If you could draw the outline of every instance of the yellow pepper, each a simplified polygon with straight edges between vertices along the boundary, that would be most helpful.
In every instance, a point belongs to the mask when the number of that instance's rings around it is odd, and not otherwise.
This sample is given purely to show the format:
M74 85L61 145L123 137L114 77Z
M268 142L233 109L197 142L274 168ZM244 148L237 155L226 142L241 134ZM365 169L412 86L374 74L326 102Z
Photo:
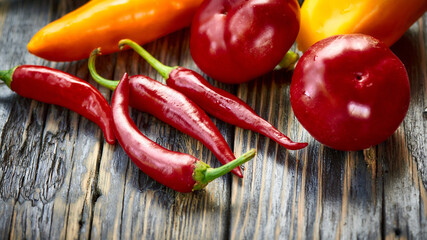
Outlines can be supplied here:
M175 31L190 25L193 15L203 0L93 0L88 2L79 8L69 13L57 20L47 25L35 34L27 46L28 50L33 54L48 60L59 61L70 61L88 58L93 49L101 47L103 53L106 54L118 51L118 44L121 39L130 38L142 45Z
M421 17L427 10L427 0L305 0L301 7L301 22L300 31L297 40L297 45L299 50L304 51L308 49L311 45L320 40L330 36L339 34L360 33L370 35L379 39L389 46L396 42L417 19Z

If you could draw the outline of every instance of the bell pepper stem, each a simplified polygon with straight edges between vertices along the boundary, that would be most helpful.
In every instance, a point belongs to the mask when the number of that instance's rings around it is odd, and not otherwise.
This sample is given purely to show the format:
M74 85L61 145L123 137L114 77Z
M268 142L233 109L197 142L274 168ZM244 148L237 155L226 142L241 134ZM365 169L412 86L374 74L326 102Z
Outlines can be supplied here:
M101 52L100 48L95 48L91 53L88 62L88 68L91 75L94 80L99 84L111 90L115 90L119 82L118 80L111 80L104 78L101 76L96 72L95 61L96 57L101 54Z
M18 66L15 67L8 70L0 70L0 80L4 82L10 89L11 87L12 77L15 70Z
M129 39L124 39L119 42L119 49L123 49L126 45L130 47L148 62L153 68L157 70L166 81L169 77L170 72L177 67L173 67L167 66L163 64L155 58L142 47L140 45L133 41Z
M296 53L290 50L285 54L285 55L279 64L276 66L274 70L279 70L283 69L287 71L290 71L294 69L296 63L299 59L299 55Z
M192 190L199 190L203 188L210 182L217 178L222 176L231 171L235 168L249 161L254 157L256 153L255 148L250 150L234 160L220 167L216 168L212 168L207 164L203 162L199 161L196 164L194 171L193 178L196 182Z

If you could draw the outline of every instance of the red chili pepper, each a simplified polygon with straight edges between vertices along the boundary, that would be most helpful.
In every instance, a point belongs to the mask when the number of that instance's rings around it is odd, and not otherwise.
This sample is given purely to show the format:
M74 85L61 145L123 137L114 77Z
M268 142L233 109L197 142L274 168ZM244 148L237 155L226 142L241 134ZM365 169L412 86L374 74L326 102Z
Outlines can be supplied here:
M301 149L307 146L307 143L297 143L292 141L268 122L256 114L253 109L239 98L223 90L210 85L208 81L195 71L181 67L168 67L159 62L144 49L135 42L126 39L119 42L121 48L125 45L129 45L153 66L166 80L167 85L182 93L191 99L207 112L217 118L225 122L260 133L270 138L286 148L293 150Z
M226 164L236 158L221 133L205 112L196 104L183 94L161 83L146 76L140 75L130 76L130 105L134 108L151 114L162 121L167 123L182 132L198 140L208 148L217 158L222 164ZM100 49L95 49L90 56L88 64L89 69L92 76L99 84L114 90L118 86L118 81L113 81L105 79L96 73L95 64L95 58L100 53ZM236 168L232 172L239 177L243 177L242 173L240 168Z
M115 138L112 127L111 112L109 104L99 91L90 84L79 78L70 74L54 69L42 66L30 65L23 65L4 71L0 71L0 79L6 83L9 88L21 96L39 101L64 107L76 112L94 122L101 128L104 133L105 138L108 143L114 144Z
M180 192L189 192L202 189L211 181L225 174L253 158L255 154L255 150L253 149L243 155L239 158L229 163L218 168L210 168L207 164L188 154L168 150L143 135L129 116L129 78L125 73L113 94L112 103L112 116L114 124L114 128L118 141L130 158L142 171L155 180L168 187Z

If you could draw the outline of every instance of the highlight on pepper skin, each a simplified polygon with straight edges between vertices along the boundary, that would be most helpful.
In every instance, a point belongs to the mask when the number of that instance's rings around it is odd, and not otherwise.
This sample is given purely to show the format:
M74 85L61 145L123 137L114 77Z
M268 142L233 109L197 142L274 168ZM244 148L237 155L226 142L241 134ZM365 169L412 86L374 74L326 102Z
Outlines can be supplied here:
M189 26L191 23L193 15L202 2L202 0L145 0L141 1L129 0L107 0L99 1L92 0L75 10L50 23L38 31L32 38L27 46L29 52L41 58L52 61L73 61L87 59L92 50L100 46L105 54L113 53L118 51L117 44L123 38L131 37L140 44L148 43L173 32Z
M361 150L378 144L384 141L394 133L404 119L409 106L410 96L409 79L404 65L399 59L385 44L370 36L361 34L348 34L329 37L316 43L307 50L301 58L296 67L293 75L290 90L290 97L292 108L297 118L304 128L317 140L325 145L338 150L351 151Z
M184 95L170 87L147 76L141 75L135 75L130 77L130 105L134 108L152 115L175 128L199 141L210 150L221 163L225 164L232 161L236 158L230 147L219 130L206 113L195 103ZM96 72L95 65L95 60L100 50L95 48L90 57L88 63L88 67L91 75L96 82L113 90L115 90L120 81L114 81L103 78ZM231 172L241 178L243 177L242 170L238 167Z
M0 71L0 80L4 81L10 89L18 94L18 95L45 103L58 105L64 107L80 114L98 125L103 132L106 140L109 144L114 144L115 140L112 125L110 106L99 90L85 81L75 76L59 70L47 67L35 65L22 65L5 71Z
M292 150L297 150L306 147L309 143L304 143L294 142L278 130L270 123L262 118L247 104L237 97L219 88L214 87L202 76L193 70L182 67L170 67L163 64L156 59L138 44L128 39L120 40L120 46L128 45L136 51L141 56L151 64L165 79L167 85L186 96L192 100L208 113L217 118L225 122L242 128L251 130L262 134L275 141L285 148Z
M256 153L255 149L252 149L238 158L218 168L212 168L207 164L188 154L179 152L171 151L154 142L142 134L129 116L129 76L125 73L122 79L114 92L111 105L114 130L118 141L131 160L146 174L163 185L180 192L190 192L204 188L210 182L217 178L222 176L250 160L254 157Z
M427 0L378 0L374 1L370 0L305 0L301 7L301 27L296 41L299 50L305 51L316 42L320 40L334 35L343 34L360 33L372 36L383 42L389 47L395 43L410 27L417 20L427 11Z
M297 0L266 0L262 1L252 0L245 1L239 0L230 1L226 0L205 0L198 9L192 21L190 41L190 52L195 63L202 71L214 79L223 83L236 84L250 81L274 69L294 43L298 33L300 18L300 8Z

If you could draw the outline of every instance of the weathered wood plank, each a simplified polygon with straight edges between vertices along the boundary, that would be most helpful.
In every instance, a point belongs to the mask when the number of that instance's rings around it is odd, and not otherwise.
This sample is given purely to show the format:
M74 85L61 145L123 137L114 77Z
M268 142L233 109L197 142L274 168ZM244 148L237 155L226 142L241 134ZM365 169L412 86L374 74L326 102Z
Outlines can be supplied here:
M102 134L97 126L77 114L60 107L45 104L22 98L12 93L3 84L2 92L8 91L11 106L9 115L2 119L5 124L2 128L2 185L3 189L2 202L12 198L11 219L1 219L10 226L2 228L2 236L14 238L58 238L82 236L87 238L89 232L85 233L86 221L91 219L91 202L93 183L100 152L100 146L103 141ZM6 18L6 23L3 32L9 33L1 37L2 45L12 46L8 48L2 48L2 68L11 67L18 64L43 64L69 72L87 80L88 74L86 64L77 63L65 64L48 63L26 53L26 44L33 33L53 19L60 16L58 8L68 1L63 1L56 6L56 1L52 1L47 5L45 1L13 2L9 8L11 12ZM80 5L73 5L71 9L75 8ZM69 7L62 12L70 11Z
M46 106L42 104L18 97L3 84L0 87L1 105L0 109L1 163L0 172L1 190L0 211L3 215L0 219L1 238L32 236L37 231L27 221L37 219L36 208L32 211L28 211L36 201L41 203L41 189L46 189L42 181L36 182L38 171L39 160L38 156L41 148L40 141L45 118ZM0 39L2 48L0 48L0 65L2 69L10 68L24 61L26 54L21 54L22 42L29 40L30 36L24 36L22 26L29 23L29 18L24 20L24 16L34 16L33 23L41 23L36 15L31 13L29 8L23 8L21 3L1 3L2 34ZM43 7L39 3L35 3L31 6L42 12Z
M5 21L6 16L8 11L9 5L8 3L0 3L0 37L1 39L1 34L2 34Z
M425 95L427 86L425 84L426 71L425 60L427 53L423 47L424 41L424 30L420 31L420 27L425 20L427 15L425 14L424 19L417 22L411 28L392 48L397 55L401 58L405 65L409 75L411 87L411 101L408 113L401 127L387 143L387 148L381 151L382 161L386 167L384 175L384 207L385 211L384 216L387 220L384 224L385 236L393 235L398 237L419 238L427 235L427 227L425 224L427 215L424 209L426 208L425 189L427 185L420 185L420 181L426 183L425 174L425 167L427 162L426 135L427 131L425 117L423 117Z
M245 164L244 180L228 175L213 182L205 190L190 194L181 194L168 189L146 176L129 159L118 144L113 146L105 143L101 130L90 121L66 109L22 98L11 92L4 84L0 85L0 218L0 239L32 238L93 238L218 239L307 239L358 238L367 239L390 238L422 239L427 233L427 164L426 147L427 65L427 15L423 16L392 49L401 58L408 70L411 83L411 104L407 117L397 132L384 143L360 152L340 152L325 147L314 140L301 126L293 114L289 101L289 88L291 73L273 72L249 83L234 86L219 83L209 78L210 83L236 94L250 105L263 117L294 140L310 142L309 148L290 152L264 136L213 119L237 156L253 147L259 151L256 159ZM5 69L24 63L50 66L76 75L97 86L88 74L85 60L71 63L55 63L42 60L26 52L26 44L34 33L44 25L81 5L86 1L25 0L0 3L0 68ZM170 149L189 153L215 166L220 165L215 157L197 141L181 133L147 114L132 110L131 115L143 133L153 140ZM185 29L146 45L147 50L168 65L179 65L200 71L193 62L189 50L189 29ZM132 50L97 58L98 72L105 77L119 79L125 71L131 74L144 74L163 82L160 76ZM98 86L107 99L111 99L111 91Z
M235 144L245 146L242 148L256 147L258 151L257 158L247 164L245 178L242 185L233 182L232 205L238 206L232 209L231 238L269 238L281 236L290 236L294 234L288 230L284 234L280 225L284 224L290 226L294 223L290 221L278 222L295 214L298 191L297 181L301 181L301 175L297 176L300 169L298 156L304 151L288 151L267 138L246 130L237 129L236 133ZM239 89L239 96L255 109L260 115L270 121L282 131L288 133L291 138L297 140L302 140L298 128L294 131L296 121L290 113L290 104L288 98L290 75L285 78L275 75L276 79L270 80L273 76L269 75L257 81L242 85ZM288 169L296 168L295 172Z
M427 187L427 139L426 135L427 131L427 63L427 13L424 17L411 27L411 28L397 44L399 48L398 56L401 58L407 68L411 83L411 101L410 109L404 123L405 125L405 134L408 141L409 150L417 163L424 186Z

